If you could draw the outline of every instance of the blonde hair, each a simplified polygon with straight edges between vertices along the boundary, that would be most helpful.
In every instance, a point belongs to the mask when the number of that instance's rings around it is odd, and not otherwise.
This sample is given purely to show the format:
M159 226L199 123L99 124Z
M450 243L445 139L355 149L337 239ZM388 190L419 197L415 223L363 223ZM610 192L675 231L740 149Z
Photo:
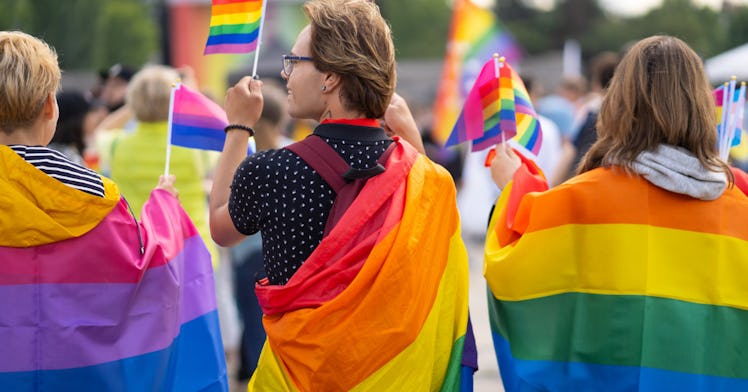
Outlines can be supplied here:
M43 41L20 31L0 31L0 131L8 134L12 133L15 129L28 127L36 120L44 106L45 101L51 93L56 93L59 88L61 77L61 71L59 67L56 52Z
M633 162L643 151L654 151L661 143L684 148L694 154L704 167L712 171L725 173L732 184L734 178L728 166L719 159L717 150L716 115L714 100L700 58L686 43L674 37L666 36L653 36L642 40L631 47L616 69L601 107L597 121L598 139L583 158L577 172L581 173L603 166L618 165L629 173Z
M378 118L383 116L395 89L396 79L395 56L390 27L382 17L376 4L368 0L311 0L304 4L304 10L311 23L311 53L315 66L319 71L339 74L342 81L341 95L343 104L346 109L360 111L370 118Z
M137 120L143 122L153 122L166 121L168 118L171 88L173 84L177 82L179 76L177 71L170 67L158 65L150 65L145 67L140 71L136 73L128 85L126 96L126 102L131 108Z

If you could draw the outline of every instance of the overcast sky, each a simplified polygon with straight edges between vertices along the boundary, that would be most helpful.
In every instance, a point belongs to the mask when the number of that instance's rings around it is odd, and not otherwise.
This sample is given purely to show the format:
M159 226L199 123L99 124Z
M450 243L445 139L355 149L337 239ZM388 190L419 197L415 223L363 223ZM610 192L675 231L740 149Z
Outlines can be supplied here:
M624 15L637 15L645 13L652 8L657 6L662 3L662 0L599 0L602 6L610 11ZM717 8L721 6L723 0L693 0L698 4L708 5ZM532 3L534 3L543 8L550 8L555 0L528 0ZM490 3L494 0L472 0L476 3ZM748 4L748 0L732 0L738 3Z

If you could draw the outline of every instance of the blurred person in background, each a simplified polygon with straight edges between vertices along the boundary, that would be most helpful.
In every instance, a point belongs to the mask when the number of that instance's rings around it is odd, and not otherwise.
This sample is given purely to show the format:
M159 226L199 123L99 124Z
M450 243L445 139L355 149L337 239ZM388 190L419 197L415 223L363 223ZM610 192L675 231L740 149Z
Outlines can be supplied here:
M129 132L117 131L109 146L101 146L108 151L108 162L102 162L102 166L109 167L111 178L118 183L136 215L139 216L143 205L148 196L150 179L158 176L163 173L165 168L170 94L172 86L179 78L177 71L169 66L151 65L145 67L134 76L128 86L126 98L126 108L132 112L137 122L135 129ZM218 261L218 250L210 237L208 225L207 195L204 183L210 169L210 160L206 151L190 149L178 146L172 146L169 172L180 179L180 200L185 210L192 219L209 248L215 265Z
M86 159L86 154L92 146L93 141L95 137L94 130L107 114L106 108L89 98L83 92L73 90L58 93L56 97L59 109L59 118L54 137L48 146L63 153L67 158L76 163L84 165L94 170L98 170L97 163Z

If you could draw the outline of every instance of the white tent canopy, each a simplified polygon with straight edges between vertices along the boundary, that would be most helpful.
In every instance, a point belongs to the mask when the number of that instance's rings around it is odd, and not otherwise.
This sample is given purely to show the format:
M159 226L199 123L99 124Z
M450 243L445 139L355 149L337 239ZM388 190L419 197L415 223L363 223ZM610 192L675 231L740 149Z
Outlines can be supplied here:
M739 81L748 81L748 43L722 53L705 61L705 69L708 77L711 82L717 84L730 80L731 76L736 76Z

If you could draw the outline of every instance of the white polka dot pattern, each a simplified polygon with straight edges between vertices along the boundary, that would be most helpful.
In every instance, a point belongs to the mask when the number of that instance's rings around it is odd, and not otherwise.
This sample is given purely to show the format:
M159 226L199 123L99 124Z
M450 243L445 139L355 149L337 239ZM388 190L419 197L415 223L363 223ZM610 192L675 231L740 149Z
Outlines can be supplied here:
M248 235L261 231L263 243L263 254L267 276L270 284L279 285L286 283L322 240L325 224L335 198L332 188L297 155L287 149L260 152L248 157L241 163L234 176L229 203L230 214L236 228L242 233ZM375 166L379 157L389 145L391 140L364 141L323 138L352 167L362 169Z

